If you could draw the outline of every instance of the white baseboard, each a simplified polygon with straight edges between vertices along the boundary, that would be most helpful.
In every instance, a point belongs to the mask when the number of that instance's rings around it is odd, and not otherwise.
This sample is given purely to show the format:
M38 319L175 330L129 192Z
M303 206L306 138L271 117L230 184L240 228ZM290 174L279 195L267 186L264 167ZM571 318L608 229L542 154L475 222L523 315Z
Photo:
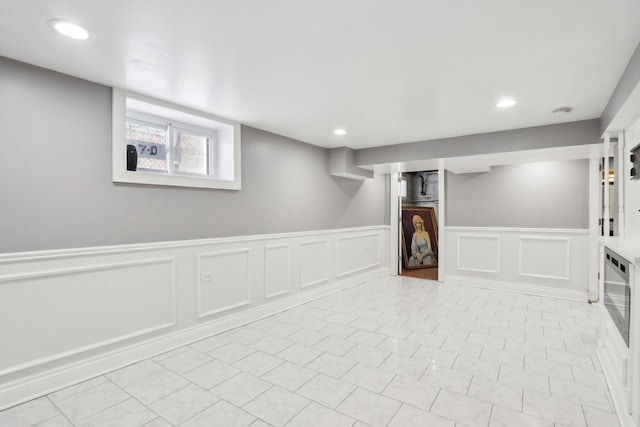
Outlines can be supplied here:
M444 283L488 289L538 296L584 302L588 302L588 292L569 290L518 283L514 283L490 280L457 276L445 275Z
M370 271L318 288L307 291L240 312L159 337L136 343L122 349L79 361L0 385L0 410L5 409L109 372L176 348L187 345L213 335L250 323L333 293L352 287L370 279L388 274L388 268L382 268Z

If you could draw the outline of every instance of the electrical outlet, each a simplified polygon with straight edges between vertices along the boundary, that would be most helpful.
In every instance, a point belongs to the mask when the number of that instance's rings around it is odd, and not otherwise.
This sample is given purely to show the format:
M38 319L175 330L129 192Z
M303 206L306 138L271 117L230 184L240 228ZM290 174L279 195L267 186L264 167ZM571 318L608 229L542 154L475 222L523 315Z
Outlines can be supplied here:
M213 273L210 271L206 271L208 272L202 272L201 275L201 282L213 281Z

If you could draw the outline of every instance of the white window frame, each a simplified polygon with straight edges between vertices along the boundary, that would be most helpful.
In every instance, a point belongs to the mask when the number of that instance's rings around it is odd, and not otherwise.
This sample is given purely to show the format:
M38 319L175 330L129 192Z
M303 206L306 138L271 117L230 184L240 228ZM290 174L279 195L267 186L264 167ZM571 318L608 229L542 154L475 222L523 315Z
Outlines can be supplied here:
M113 92L112 147L112 182L154 185L204 188L230 190L241 190L241 145L240 124L220 117L142 95L115 88ZM134 115L148 115L158 117L169 122L176 122L178 128L205 134L213 132L216 136L216 142L210 146L208 163L210 168L218 175L210 176L181 173L173 173L170 165L168 173L153 171L128 171L126 165L126 125L128 108L133 105ZM171 150L173 140L167 149Z

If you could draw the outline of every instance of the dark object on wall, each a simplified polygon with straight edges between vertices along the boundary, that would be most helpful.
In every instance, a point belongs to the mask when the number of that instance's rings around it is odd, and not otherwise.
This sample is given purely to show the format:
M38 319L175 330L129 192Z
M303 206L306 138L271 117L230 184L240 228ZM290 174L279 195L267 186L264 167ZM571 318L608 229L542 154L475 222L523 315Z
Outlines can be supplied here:
M415 207L407 206L402 208L402 233L403 267L406 269L414 269L434 267L438 267L438 234L437 223L434 208L428 207Z
M402 177L407 179L407 194L405 202L409 204L415 204L417 205L422 202L438 203L438 171L425 171L423 172L404 173Z
M127 147L127 170L130 171L136 171L137 169L137 162L138 158L137 151L134 145L128 144Z
M630 156L630 160L633 164L630 175L631 175L631 179L640 179L640 143L630 150L631 154Z

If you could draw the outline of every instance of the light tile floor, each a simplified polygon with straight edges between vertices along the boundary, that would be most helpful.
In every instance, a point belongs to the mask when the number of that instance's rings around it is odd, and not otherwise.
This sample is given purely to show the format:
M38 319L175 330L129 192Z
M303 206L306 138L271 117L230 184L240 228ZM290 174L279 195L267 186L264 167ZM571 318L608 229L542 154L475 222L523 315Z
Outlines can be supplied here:
M382 277L253 323L143 361L15 407L0 412L0 426L208 426L467 426L471 427L568 426L611 427L619 426L595 352L599 310L588 304L442 284L408 277Z

